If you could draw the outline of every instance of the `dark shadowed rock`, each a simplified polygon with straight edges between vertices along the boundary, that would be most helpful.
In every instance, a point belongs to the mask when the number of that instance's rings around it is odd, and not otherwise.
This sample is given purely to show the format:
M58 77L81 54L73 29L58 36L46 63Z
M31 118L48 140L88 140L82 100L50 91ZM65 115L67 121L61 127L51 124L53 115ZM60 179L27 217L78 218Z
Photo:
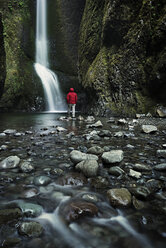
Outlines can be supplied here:
M70 172L72 173L69 173L65 175L58 179L58 183L61 185L66 185L81 186L87 183L87 180L85 176L79 173L74 172Z
M26 222L22 223L19 227L19 232L22 236L23 235L30 237L38 237L42 234L43 230L43 228L40 223L36 222Z
M20 218L22 215L22 213L20 209L18 208L14 208L16 209L8 209L0 210L0 224L4 224L8 222L9 221L15 220Z

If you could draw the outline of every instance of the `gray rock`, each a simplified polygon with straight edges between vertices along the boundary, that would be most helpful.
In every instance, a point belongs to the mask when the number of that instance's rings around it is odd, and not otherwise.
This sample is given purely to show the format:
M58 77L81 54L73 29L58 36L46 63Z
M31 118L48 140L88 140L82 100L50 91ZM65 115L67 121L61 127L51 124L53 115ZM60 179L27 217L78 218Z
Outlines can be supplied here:
M114 135L114 137L124 137L124 132L120 131L118 133L117 131Z
M38 191L36 188L31 188L29 189L28 189L24 191L23 190L22 197L25 198L30 198L36 195L37 195Z
M90 123L95 121L95 120L94 116L88 116L85 120L85 122Z
M80 114L77 119L77 120L82 121L84 121L84 116L83 118Z
M102 130L99 132L99 136L102 137L111 137L111 132L108 130Z
M125 146L127 147L126 148L132 149L135 148L133 145L129 144Z
M16 130L12 129L7 129L2 132L9 135L17 133L16 132Z
M103 189L108 187L109 185L109 180L108 182L107 178L99 176L97 177L95 177L91 178L90 182L91 186L97 189Z
M112 166L114 167L109 168L109 173L116 176L120 176L125 173L124 170L123 171L120 167L116 166Z
M94 146L90 148L87 150L87 153L98 155L102 154L104 152L103 148L102 148L98 146Z
M56 130L59 132L64 132L68 130L62 127L56 127Z
M166 158L166 150L157 150L157 156L159 157Z
M140 199L145 199L152 193L150 191L147 187L143 186L139 186L141 187L133 188L131 190L133 195L136 195L134 196Z
M119 119L118 122L118 124L124 125L128 123L125 119Z
M133 197L132 201L133 199L133 207L134 205L135 209L140 210L144 208L145 207L145 203L144 202L139 200L134 196Z
M131 169L129 171L129 176L137 179L141 178L142 174L139 172L135 171Z
M6 145L1 145L0 150L1 151L7 150L8 148L8 146Z
M21 235L25 235L29 237L38 237L42 234L43 230L43 228L40 223L36 222L23 222L19 227L19 232Z
M85 176L83 174L75 172L70 172L72 173L68 173L63 176L60 178L58 178L58 184L63 185L79 186L83 186L83 185L87 184L87 180Z
M92 128L95 127L93 128L98 128L103 127L103 125L100 120L95 123L90 125L88 125L88 127Z
M53 175L55 175L59 176L64 174L64 171L61 169L59 168L55 168L53 169L49 172Z
M10 169L18 167L18 166L20 162L20 158L16 156L10 156L8 157L1 162L0 163L0 169Z
M159 106L156 111L159 117L166 117L166 108L162 106Z
M77 150L73 150L70 154L70 158L73 163L76 164L84 160L90 159L91 160L98 160L98 157L96 155L90 154L86 154L81 152Z
M141 164L137 164L139 163L135 164L134 163L133 169L137 171L142 171L140 172L145 171L151 171L152 169L149 165Z
M34 170L34 168L29 161L26 161L20 164L20 168L22 171L22 172L26 173L30 172Z
M156 126L150 125L142 125L142 130L144 133L148 133L147 134L156 132L158 130Z
M34 184L37 186L43 186L48 185L51 181L50 177L46 176L38 176L34 178Z
M131 199L132 201L131 194L128 190L129 189L123 188L117 188L115 189L111 189L107 191L107 196L111 205L117 207L127 207L131 205Z
M113 150L109 152L104 152L102 156L102 161L107 164L118 163L120 163L123 159L123 151L121 150Z
M27 203L21 200L17 200L19 201L15 201L15 204L20 208L23 213L24 214L28 217L36 217L40 215L43 211L43 209L40 205L31 203Z
M0 137L2 137L2 138L6 136L6 134L4 133L0 133Z
M159 164L155 166L154 167L155 170L160 171L166 171L166 163L163 163Z
M94 194L89 194L91 193L87 194L89 193L85 194L81 197L85 200L91 202L98 202L98 199L96 195Z
M83 161L79 163L76 165L76 169L81 170L81 171L85 176L90 177L97 176L99 166L96 160L93 160L89 159L84 161Z

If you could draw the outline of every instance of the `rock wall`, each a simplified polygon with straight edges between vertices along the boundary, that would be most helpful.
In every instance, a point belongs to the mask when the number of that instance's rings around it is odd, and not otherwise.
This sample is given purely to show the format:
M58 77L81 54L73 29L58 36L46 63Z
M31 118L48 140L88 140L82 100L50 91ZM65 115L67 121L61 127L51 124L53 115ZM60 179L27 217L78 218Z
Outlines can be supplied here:
M148 111L154 113L156 104L166 104L166 99L165 95L166 89L166 42L165 38L166 30L166 5L164 0L159 1L151 0L126 0L122 1L118 0L87 0L82 21L80 30L79 53L79 72L80 80L87 91L89 101L88 106L91 105L91 112L104 115L109 114L120 114L133 115L137 112L144 113Z

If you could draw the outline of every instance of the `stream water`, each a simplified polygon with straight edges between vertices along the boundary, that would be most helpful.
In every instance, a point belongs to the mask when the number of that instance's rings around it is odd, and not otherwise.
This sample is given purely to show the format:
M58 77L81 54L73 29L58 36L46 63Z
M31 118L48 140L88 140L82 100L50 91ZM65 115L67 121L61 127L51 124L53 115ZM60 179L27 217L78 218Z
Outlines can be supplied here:
M21 162L28 161L34 169L30 170L21 169L21 165L11 168L0 166L0 219L4 210L17 208L21 209L23 215L18 218L12 218L8 221L0 222L0 247L18 247L69 248L143 248L165 248L166 238L165 214L166 210L165 171L157 171L153 168L158 164L166 163L166 158L155 155L158 149L165 149L166 120L157 118L146 118L137 120L128 119L126 124L122 125L118 124L118 118L111 119L99 118L104 126L100 128L89 128L85 120L70 120L66 118L58 119L63 114L39 113L31 114L0 114L0 162L10 156L18 156ZM119 166L125 171L125 175L116 176L108 173L109 169L103 165L99 157L100 170L97 177L86 177L77 171L70 159L70 153L73 149L86 153L87 149L96 145L106 150L119 149L124 150L124 158ZM111 206L107 196L107 190L114 188L127 188L132 192L133 188L151 185L149 197L138 198L140 208L134 204L126 208ZM129 176L128 172L131 166L138 163L146 164L153 169L148 171L141 171L141 178L137 179ZM31 233L20 231L20 225L29 222L38 222L43 229L39 235L32 227ZM154 124L159 130L154 134L146 134L141 131L141 124ZM93 131L101 132L103 130L109 130L112 136L108 137L86 138ZM4 129L16 130L4 135ZM62 127L67 130L57 131L57 127ZM124 135L116 135L120 131ZM135 197L134 192L131 197Z

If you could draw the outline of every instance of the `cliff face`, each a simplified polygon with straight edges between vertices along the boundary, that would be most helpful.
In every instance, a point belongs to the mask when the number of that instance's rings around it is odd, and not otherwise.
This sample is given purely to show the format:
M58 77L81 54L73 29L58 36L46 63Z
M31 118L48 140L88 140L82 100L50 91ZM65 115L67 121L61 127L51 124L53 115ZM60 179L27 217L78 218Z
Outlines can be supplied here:
M166 5L164 0L159 1L151 0L140 0L136 1L132 0L105 0L101 1L97 0L87 0L82 21L80 30L79 53L79 75L82 83L89 95L89 103L92 107L92 111L98 114L114 113L131 115L137 112L145 112L150 111L153 113L157 103L166 104L166 99L165 95L166 89L166 42L165 38L166 30Z

